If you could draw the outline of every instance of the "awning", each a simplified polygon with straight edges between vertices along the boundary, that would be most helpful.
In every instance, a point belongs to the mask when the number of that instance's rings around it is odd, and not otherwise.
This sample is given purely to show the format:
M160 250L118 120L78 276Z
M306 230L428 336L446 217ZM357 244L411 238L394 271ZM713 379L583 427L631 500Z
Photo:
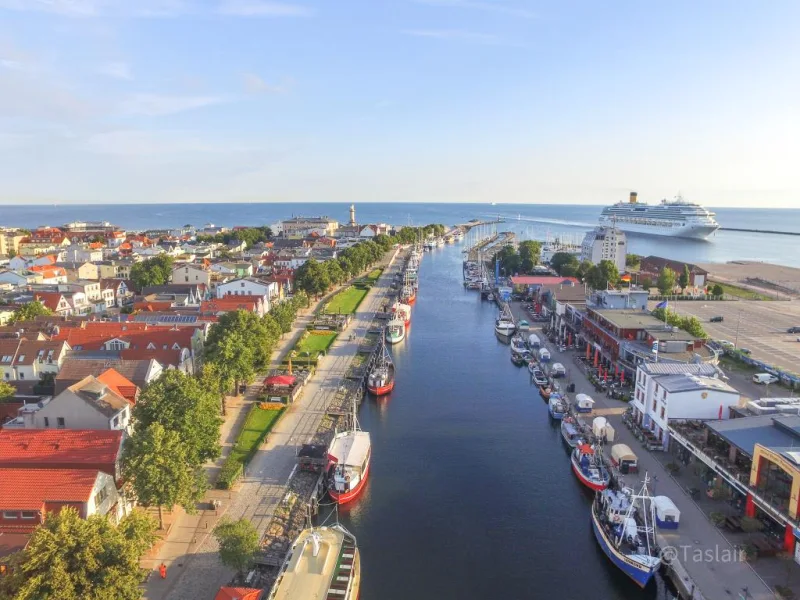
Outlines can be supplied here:
M289 375L278 375L274 376L268 377L264 380L264 385L273 386L289 386L294 385L297 379L295 376Z

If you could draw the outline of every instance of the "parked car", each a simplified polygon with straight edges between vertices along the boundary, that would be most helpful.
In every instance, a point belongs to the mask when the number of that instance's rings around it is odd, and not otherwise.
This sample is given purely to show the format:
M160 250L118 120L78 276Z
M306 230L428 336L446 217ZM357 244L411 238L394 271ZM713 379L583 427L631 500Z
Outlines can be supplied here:
M743 354L749 355L752 353L750 349L746 348L740 348L740 352Z
M710 322L713 323L717 323L725 321L723 316L715 316L710 318Z
M752 379L754 383L761 384L772 384L778 382L779 378L769 373L758 373L753 375Z
M734 344L731 342L727 340L718 340L718 344L724 348L734 348Z
M787 333L800 333L800 326L793 326L795 327L790 327L787 331Z

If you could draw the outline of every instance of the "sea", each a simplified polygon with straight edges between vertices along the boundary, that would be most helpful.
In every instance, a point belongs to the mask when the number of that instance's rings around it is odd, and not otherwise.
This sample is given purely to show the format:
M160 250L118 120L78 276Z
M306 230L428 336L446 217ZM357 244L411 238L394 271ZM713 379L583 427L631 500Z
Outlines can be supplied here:
M77 220L109 221L129 230L179 227L186 224L200 226L210 223L220 226L253 225L269 225L293 216L325 215L345 223L349 218L349 205L343 203L217 203L185 204L31 205L0 205L0 225L33 228L43 225L55 226ZM629 236L629 252L644 255L655 255L691 262L725 262L737 260L759 261L800 267L800 209L713 208L722 227L789 232L798 235L783 235L720 230L705 241L634 235ZM523 239L580 241L585 233L596 224L603 207L598 205L437 203L375 203L360 203L356 207L356 220L361 223L382 222L397 225L439 223L450 225L467 222L472 219L502 219L506 222L498 226L499 230L513 230Z

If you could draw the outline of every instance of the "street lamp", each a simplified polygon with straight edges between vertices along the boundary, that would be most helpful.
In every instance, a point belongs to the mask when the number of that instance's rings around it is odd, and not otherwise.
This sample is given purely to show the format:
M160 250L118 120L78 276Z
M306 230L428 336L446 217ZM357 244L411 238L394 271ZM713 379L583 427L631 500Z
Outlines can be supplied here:
M739 309L737 324L736 335L734 345L734 347L738 349L738 339L740 328L742 312L742 309Z

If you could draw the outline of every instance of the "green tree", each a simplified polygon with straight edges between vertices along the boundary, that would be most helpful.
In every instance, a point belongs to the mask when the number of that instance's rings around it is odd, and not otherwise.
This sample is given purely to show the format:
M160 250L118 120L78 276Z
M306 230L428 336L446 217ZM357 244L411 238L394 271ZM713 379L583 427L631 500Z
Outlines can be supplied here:
M575 276L578 272L580 265L579 259L575 254L564 252L558 252L553 255L550 261L550 265L560 276Z
M706 338L707 335L701 323L697 317L693 316L682 317L679 327L697 338Z
M616 286L619 282L620 277L617 267L612 261L606 260L602 260L597 265L593 265L589 270L586 276L586 282L595 290L607 289L608 286Z
M214 528L213 533L218 543L221 562L227 566L236 570L240 576L253 564L254 555L259 550L259 536L257 530L250 521L244 518L233 520L225 515Z
M275 304L269 313L278 324L282 334L290 332L296 315L296 305L292 302L280 302Z
M219 399L215 393L204 386L200 380L175 369L166 370L142 392L132 412L136 428L148 428L154 424L160 424L169 431L178 434L192 464L199 465L207 460L217 458L220 453L220 434Z
M46 307L39 301L36 300L23 305L16 309L9 322L9 324L35 319L36 316L53 315L52 311Z
M298 268L295 273L295 285L309 295L317 297L327 291L330 286L330 280L327 269L319 262L315 259L311 258ZM347 250L353 250L357 247L354 247ZM363 265L359 270L363 270Z
M589 283L588 276L594 265L588 260L584 260L579 264L578 271L578 275L583 282Z
M347 278L345 273L337 260L329 260L324 263L330 283L336 285L343 283Z
M294 293L292 300L292 302L295 306L295 310L298 311L302 308L308 308L310 304L308 296L304 291L300 290Z
M712 288L711 291L712 295L720 297L724 295L724 290L723 286L719 284L715 284Z
M16 392L16 388L6 381L0 380L0 402L6 402L11 401Z
M520 268L522 272L531 273L535 267L539 264L541 257L541 250L542 246L541 242L528 240L529 241L524 241L519 244Z
M163 529L163 506L171 510L176 505L180 505L191 514L208 488L207 480L205 474L196 461L192 451L178 432L167 429L158 422L154 422L148 427L137 426L132 436L125 442L122 460L122 475L130 484L134 495L140 504L147 507L157 506L159 515L159 527Z
M170 280L173 258L165 254L161 254L134 264L131 268L130 274L130 278L139 291L148 286L166 285Z
M144 579L138 562L155 541L155 522L141 511L135 511L126 517L116 526L105 516L93 515L83 520L73 507L65 507L58 512L49 513L44 523L34 531L25 549L13 556L9 575L0 578L0 597L18 600L101 600L107 598L118 600L139 600L143 594L140 585Z
M691 277L689 269L687 265L684 265L683 271L680 274L678 282L681 289L688 287Z
M674 271L668 267L664 267L659 275L656 285L662 295L670 295L674 289L676 284L676 275Z
M644 290L648 290L653 287L653 283L651 278L646 276L640 280L640 284Z
M207 389L211 391L219 397L220 411L224 417L227 413L226 397L235 381L225 369L220 368L218 364L212 361L205 361L202 367L200 375L201 384Z
M631 253L627 253L626 256L626 267L630 267L635 268L639 266L641 262L642 257L643 256Z

